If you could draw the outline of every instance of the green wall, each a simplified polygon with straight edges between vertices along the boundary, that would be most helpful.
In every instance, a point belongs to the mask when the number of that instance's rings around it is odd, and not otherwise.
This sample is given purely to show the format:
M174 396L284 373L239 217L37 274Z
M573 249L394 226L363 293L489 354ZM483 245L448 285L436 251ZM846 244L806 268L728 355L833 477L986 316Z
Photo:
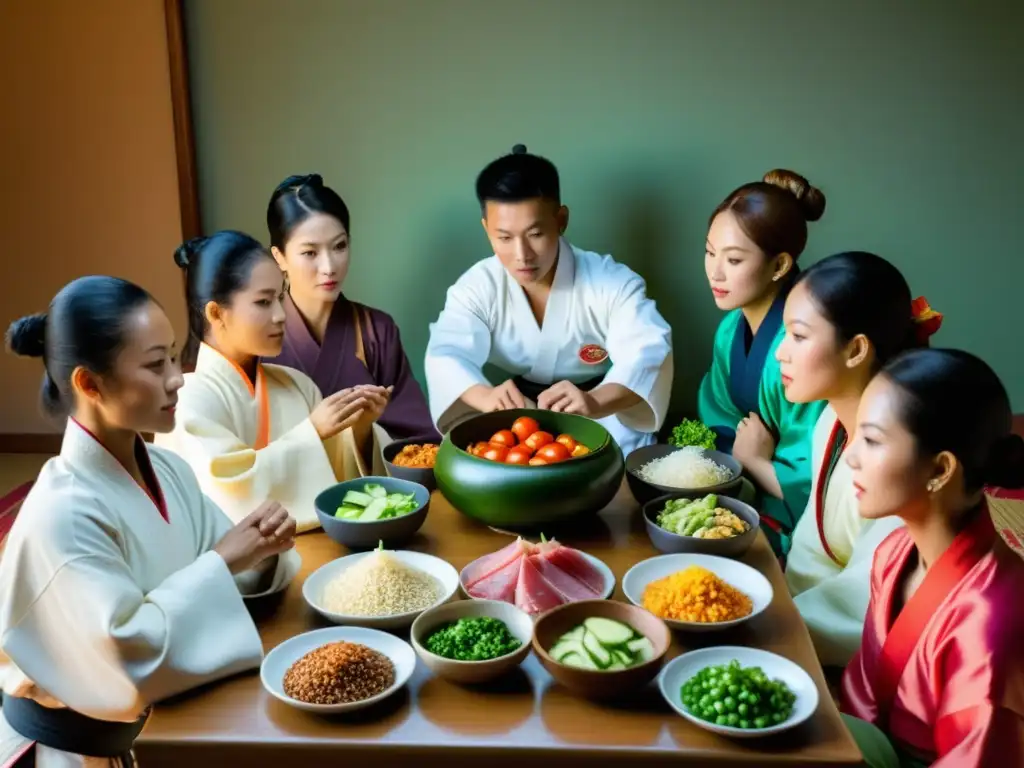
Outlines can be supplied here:
M826 192L829 208L810 233L807 261L844 249L873 249L900 265L914 289L947 316L937 344L970 348L993 363L1009 387L1017 410L1024 410L1024 367L1015 302L1024 302L1024 261L1019 248L1024 154L1021 146L1024 3L753 0L518 0L192 0L186 4L203 213L207 229L241 228L265 240L264 207L274 185L288 174L317 171L346 198L353 212L353 266L345 292L396 317L418 377L430 323L443 305L446 287L472 262L489 254L472 188L477 171L519 141L557 162L572 215L568 236L582 248L611 253L641 273L675 333L677 375L674 411L690 411L718 318L702 271L707 214L732 188L780 165L798 170Z

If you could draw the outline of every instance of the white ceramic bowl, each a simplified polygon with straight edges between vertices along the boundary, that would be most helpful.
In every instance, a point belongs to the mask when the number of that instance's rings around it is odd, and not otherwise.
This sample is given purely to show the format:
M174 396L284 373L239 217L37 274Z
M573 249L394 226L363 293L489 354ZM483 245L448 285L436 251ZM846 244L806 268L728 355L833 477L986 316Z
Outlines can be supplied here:
M308 711L324 714L345 712L364 708L384 699L401 689L408 681L414 671L416 663L415 653L408 643L386 632L358 627L330 627L297 635L275 647L263 660L260 670L261 681L269 694L290 705ZM307 653L325 644L335 642L349 642L362 644L379 652L388 657L394 665L395 679L391 687L375 696L356 702L328 705L307 703L292 698L284 692L283 681L286 673L295 662Z
M303 585L303 596L310 606L328 620L338 624L393 630L406 628L424 611L443 604L452 598L459 586L459 573L447 562L437 557L412 551L395 550L388 553L409 566L425 572L435 577L441 584L441 597L430 605L414 611L384 616L363 616L339 614L328 609L323 602L323 594L328 584L345 570L358 563L363 559L375 555L376 551L353 554L336 559L324 565L308 576Z
M533 631L533 620L530 615L510 603L492 600L462 600L443 605L425 612L414 621L411 631L411 641L417 655L435 675L458 683L473 684L485 682L498 677L520 664L529 655ZM504 656L482 661L468 661L456 660L437 655L427 650L424 644L432 632L444 625L469 617L490 617L503 621L511 634L522 643L520 647Z
M579 553L604 576L605 587L603 593L592 599L609 599L613 593L615 588L616 580L615 576L611 569L601 560L591 555L584 552ZM463 584L462 577L468 565L459 574L459 590L463 596L471 600L486 600L486 598L478 598L470 595Z
M733 627L748 621L762 612L769 606L773 598L773 590L770 582L757 570L745 564L729 558L700 554L680 553L663 555L645 560L632 567L623 578L622 585L623 591L629 601L643 608L643 592L648 584L692 566L702 567L714 573L725 582L747 595L752 600L752 612L745 617L730 621L710 623L692 622L664 619L671 628L695 632L706 632L717 631Z
M675 711L691 722L707 730L723 735L739 738L754 738L775 734L794 728L810 718L817 708L819 701L818 689L807 672L789 659L760 649L738 646L720 646L701 649L682 654L664 667L659 677L659 688L664 698ZM795 696L792 712L788 718L781 723L760 729L746 729L729 726L722 726L702 719L686 710L682 702L681 691L684 684L705 667L729 664L734 659L744 667L759 666L768 678L784 682Z

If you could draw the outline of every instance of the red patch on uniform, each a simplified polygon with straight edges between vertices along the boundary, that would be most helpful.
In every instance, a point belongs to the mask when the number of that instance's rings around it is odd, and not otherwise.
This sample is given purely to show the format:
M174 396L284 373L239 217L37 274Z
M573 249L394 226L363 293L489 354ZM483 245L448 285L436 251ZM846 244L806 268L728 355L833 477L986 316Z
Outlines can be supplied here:
M590 344L582 347L579 351L578 355L580 360L584 363L590 365L596 365L605 361L608 357L608 352L603 348L598 345Z
M1002 531L1004 539L1012 547L1019 550L1022 548L1021 544L1014 531L1009 528L1004 528Z

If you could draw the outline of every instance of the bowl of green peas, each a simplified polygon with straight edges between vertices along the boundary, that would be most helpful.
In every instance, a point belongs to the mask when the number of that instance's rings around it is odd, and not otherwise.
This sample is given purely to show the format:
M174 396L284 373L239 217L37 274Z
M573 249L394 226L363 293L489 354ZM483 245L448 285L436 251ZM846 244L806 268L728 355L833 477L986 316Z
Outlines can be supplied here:
M423 612L413 623L410 636L412 647L428 669L437 676L456 683L471 685L487 682L511 671L529 655L534 624L532 617L511 603L493 600L464 600L445 604Z
M683 717L706 730L736 738L763 737L791 729L807 720L817 709L819 698L818 688L807 672L790 660L760 649L738 646L717 646L684 653L665 666L659 678L659 689L669 705Z

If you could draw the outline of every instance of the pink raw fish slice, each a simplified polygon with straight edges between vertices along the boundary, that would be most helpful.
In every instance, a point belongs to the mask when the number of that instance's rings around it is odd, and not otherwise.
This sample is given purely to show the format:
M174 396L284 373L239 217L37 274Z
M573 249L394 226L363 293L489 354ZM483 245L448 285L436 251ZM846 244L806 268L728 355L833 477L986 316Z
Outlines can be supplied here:
M602 594L563 570L549 560L539 555L534 555L527 559L538 571L539 575L545 579L557 592L567 602L599 598Z
M580 551L565 546L561 546L546 554L545 558L550 563L583 583L599 595L604 594L606 588L605 576L586 559Z
M496 552L481 557L468 564L463 572L462 578L463 586L467 590L478 582L505 567L511 562L525 555L530 545L521 538L517 538L514 542Z
M475 583L472 587L466 588L467 592L472 598L498 600L511 603L515 601L516 588L518 583L522 564L526 557L520 557L510 562L504 567Z
M533 614L542 613L566 602L552 586L542 577L530 558L523 558L522 565L516 590L516 605L528 613Z

